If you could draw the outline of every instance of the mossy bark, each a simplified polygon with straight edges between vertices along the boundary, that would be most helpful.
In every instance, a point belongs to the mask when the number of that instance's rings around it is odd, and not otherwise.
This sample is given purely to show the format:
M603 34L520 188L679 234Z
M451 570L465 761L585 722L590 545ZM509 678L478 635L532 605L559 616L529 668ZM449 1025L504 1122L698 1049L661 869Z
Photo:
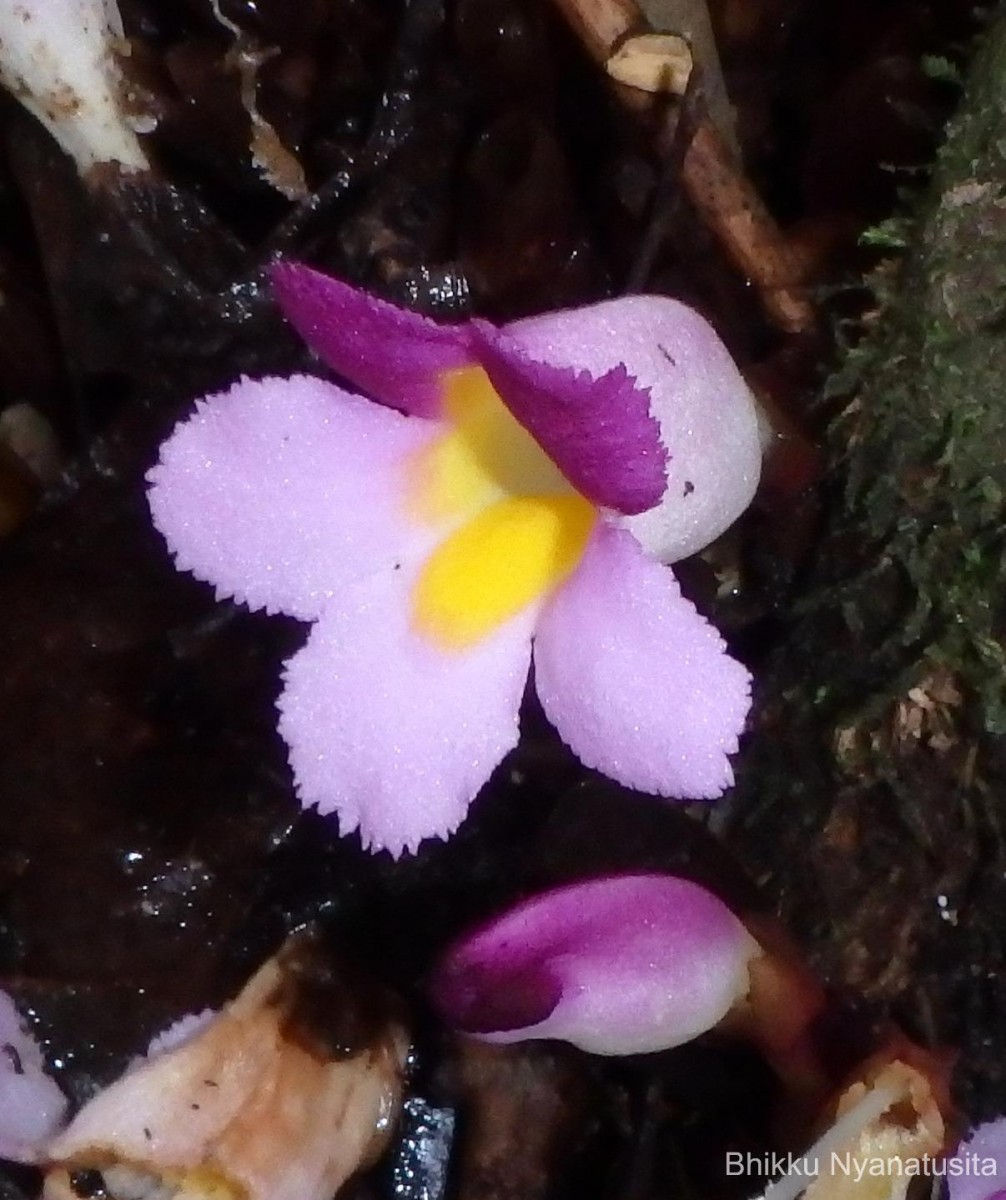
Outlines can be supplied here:
M742 767L729 837L772 894L830 981L885 1006L923 1040L963 1046L958 1082L961 1101L971 1113L1006 1110L1006 435L1006 8L1001 7L976 56L896 279L884 285L871 329L831 384L845 405L829 431L830 465L821 545L796 601L792 631L760 684L755 733Z

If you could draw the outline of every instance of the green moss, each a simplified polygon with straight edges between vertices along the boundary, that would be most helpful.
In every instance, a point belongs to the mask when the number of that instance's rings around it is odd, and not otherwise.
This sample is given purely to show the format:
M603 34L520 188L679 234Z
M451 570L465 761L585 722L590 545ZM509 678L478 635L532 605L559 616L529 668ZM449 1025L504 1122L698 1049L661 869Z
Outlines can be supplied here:
M903 217L892 217L874 226L867 228L860 236L859 241L861 245L890 250L903 249L907 247L911 224L910 220Z
M891 270L882 273L882 310L877 334L849 353L829 387L829 394L853 397L829 433L834 470L830 529L813 584L803 604L794 654L808 684L802 698L829 720L882 711L913 676L921 678L936 664L960 676L971 701L962 717L990 732L1006 729L1006 659L996 625L1001 597L1006 596L1006 542L1003 532L1006 486L1006 119L999 81L1006 76L1006 35L1001 26L987 41L973 75L977 81L948 133L928 196L917 218L897 218L868 231L866 241L889 248L912 242L912 251L890 293ZM852 646L873 664L842 662ZM820 712L825 694L831 711ZM836 620L844 634L835 642Z
M959 84L962 80L957 66L944 56L936 55L924 55L921 60L921 66L924 74L930 79L936 82Z

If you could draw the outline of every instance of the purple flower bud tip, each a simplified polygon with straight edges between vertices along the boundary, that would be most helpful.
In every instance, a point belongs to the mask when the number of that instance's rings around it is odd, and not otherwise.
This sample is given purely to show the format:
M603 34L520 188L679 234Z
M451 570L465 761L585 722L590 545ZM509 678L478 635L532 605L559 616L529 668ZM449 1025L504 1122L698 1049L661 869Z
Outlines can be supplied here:
M500 1043L546 1038L562 1039L590 1052L607 1055L646 1053L679 1045L714 1027L749 992L749 961L762 950L724 903L695 883L669 876L625 874L572 884L532 897L452 945L435 968L429 985L433 1004L450 1025L485 1040Z

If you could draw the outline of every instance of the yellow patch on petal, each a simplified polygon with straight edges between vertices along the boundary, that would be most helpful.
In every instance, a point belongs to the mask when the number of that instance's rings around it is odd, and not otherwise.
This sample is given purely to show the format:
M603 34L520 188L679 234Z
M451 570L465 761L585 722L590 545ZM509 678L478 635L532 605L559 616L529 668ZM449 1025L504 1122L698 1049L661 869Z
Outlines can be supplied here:
M245 1190L240 1184L233 1183L220 1172L209 1167L198 1167L180 1177L178 1185L181 1192L186 1198L202 1200L240 1200Z
M596 507L577 493L529 433L512 417L481 367L465 367L444 376L444 417L449 429L411 461L408 500L411 514L425 521L453 529L426 562L413 589L413 617L417 630L445 649L461 649L475 643L564 581L578 564L597 515Z
M504 497L574 494L572 487L550 459L504 405L481 367L465 367L447 373L444 378L444 415L452 428L425 450L411 464L410 504L421 518L435 524L474 514Z
M447 538L426 562L413 591L414 619L419 630L447 649L460 649L479 641L512 616L562 583L579 563L597 515L595 507L576 493L562 495L509 497L493 503Z

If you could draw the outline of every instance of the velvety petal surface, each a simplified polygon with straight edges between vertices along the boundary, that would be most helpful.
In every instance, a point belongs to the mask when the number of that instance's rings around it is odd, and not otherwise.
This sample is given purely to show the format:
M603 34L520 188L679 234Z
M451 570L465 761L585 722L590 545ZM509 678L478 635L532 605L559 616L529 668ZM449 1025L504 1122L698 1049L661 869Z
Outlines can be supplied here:
M372 296L363 290L297 263L283 262L273 268L272 279L277 301L296 331L330 368L369 397L413 415L439 417L442 395L440 373L469 364L471 358L467 344L467 326L446 326Z
M666 490L645 513L597 498L611 508L639 513L624 520L650 555L669 563L700 550L729 526L749 504L759 480L761 455L755 402L729 354L709 324L690 308L666 297L634 295L575 310L542 315L508 325L504 332L530 359L555 367L571 368L599 379L621 363L639 392L647 390L653 415L659 423L660 437L669 454ZM617 427L636 427L637 417L620 412L613 397L607 420ZM625 467L614 461L615 445L609 470L613 477ZM552 441L562 441L561 425L545 447L553 452ZM640 453L639 438L630 445Z
M13 1000L0 990L0 1158L20 1162L35 1162L40 1150L61 1125L68 1103L56 1083L45 1074L42 1054L36 1042L23 1025Z
M459 825L477 792L518 738L518 712L529 667L533 609L517 615L465 651L443 650L415 632L411 619L411 592L415 579L404 569L348 588L316 624L305 647L287 663L285 691L280 699L280 731L288 744L298 793L305 806L317 806L321 813L337 812L343 834L359 828L364 844L372 849L415 850L422 838L447 836Z
M736 750L750 701L750 676L744 667L728 656L721 636L682 596L673 572L648 558L628 531L602 525L597 529L576 572L548 602L537 624L534 655L536 688L547 717L582 762L631 787L667 797L712 798L721 794L734 778L728 755Z
M998 1119L978 1125L960 1145L948 1163L947 1180L949 1200L992 1200L1006 1195L1006 1116ZM977 1171L963 1169L971 1155L977 1155L982 1164L989 1159L994 1166L995 1175L981 1173L991 1168L980 1166ZM961 1173L954 1174L951 1165L956 1159Z
M585 369L571 359L567 364L560 353L548 358L539 345L537 358L528 351L534 340L521 336L522 325L510 327L519 331L517 337L483 322L473 323L473 338L478 358L504 403L557 465L572 485L588 500L623 513L640 513L658 504L665 491L667 452L660 440L660 430L651 410L649 391L640 386L613 351L603 366ZM585 309L553 316L575 322Z
M573 884L533 897L456 943L442 958L431 977L430 991L435 1005L449 1024L493 1042L512 1042L540 1038L558 1038L600 1055L645 1053L679 1045L714 1027L749 990L748 962L761 949L721 900L692 882L668 876L626 874Z
M160 463L149 473L149 500L154 522L175 556L177 566L214 585L220 597L234 597L257 608L288 613L304 619L316 618L337 592L353 580L384 571L427 551L434 533L406 519L407 479L403 464L430 444L441 428L436 423L407 418L318 379L300 375L289 379L241 380L228 391L199 401L192 417L178 425L161 449Z

